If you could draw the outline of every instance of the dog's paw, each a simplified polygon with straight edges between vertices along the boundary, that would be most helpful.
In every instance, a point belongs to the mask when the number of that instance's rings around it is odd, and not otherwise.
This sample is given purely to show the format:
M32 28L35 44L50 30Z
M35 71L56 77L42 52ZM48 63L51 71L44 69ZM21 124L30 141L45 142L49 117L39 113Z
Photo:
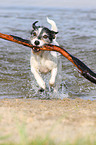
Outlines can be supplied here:
M55 82L55 80L51 79L50 78L49 84L50 86L54 86Z
M41 84L38 85L44 90L46 89L45 81L44 83L42 80Z

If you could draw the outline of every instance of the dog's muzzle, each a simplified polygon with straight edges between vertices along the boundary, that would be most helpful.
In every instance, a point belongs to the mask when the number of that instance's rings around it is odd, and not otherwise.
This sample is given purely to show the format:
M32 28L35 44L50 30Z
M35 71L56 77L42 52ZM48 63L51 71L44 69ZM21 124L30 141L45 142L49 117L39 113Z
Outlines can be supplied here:
M33 47L33 50L35 53L40 51L39 47L38 47L40 43L38 40L35 40L34 45L35 43L35 47Z

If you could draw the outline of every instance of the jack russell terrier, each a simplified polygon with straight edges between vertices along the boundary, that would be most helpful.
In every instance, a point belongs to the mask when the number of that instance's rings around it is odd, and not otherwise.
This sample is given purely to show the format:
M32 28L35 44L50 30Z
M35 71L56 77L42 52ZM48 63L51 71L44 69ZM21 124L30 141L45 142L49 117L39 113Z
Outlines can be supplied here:
M40 74L41 73L46 73L44 74L51 72L51 77L49 81L49 85L52 86L56 85L55 84L55 81L57 73L57 63L53 60L57 59L58 59L58 52L50 51L52 52L46 51L42 51L38 49L36 50L37 49L32 49L31 57L30 61L31 67L31 71L33 74L38 84L41 88L43 90L47 89L46 88L46 85ZM54 21L49 19L48 17L47 20L47 21L50 25L51 23L51 30L50 30L46 27L40 26L36 26L36 23L39 21L35 21L32 25L32 29L33 28L31 32L31 34L30 41L32 45L38 47L38 48L44 46L42 45L50 44L59 45L56 41L56 34L58 33L57 31L57 27ZM55 59L52 60L52 58L53 58Z

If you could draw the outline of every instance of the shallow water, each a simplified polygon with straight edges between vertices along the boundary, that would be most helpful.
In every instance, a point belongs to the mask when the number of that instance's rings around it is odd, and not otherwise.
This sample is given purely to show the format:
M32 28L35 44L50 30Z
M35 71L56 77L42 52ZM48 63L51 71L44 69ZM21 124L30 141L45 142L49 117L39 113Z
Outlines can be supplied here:
M39 20L39 24L50 27L48 23L47 25L46 18L47 16L55 21L58 27L59 32L57 40L59 44L65 48L69 52L80 59L96 73L96 10L82 9L70 9L44 8L22 7L0 7L0 31L1 33L17 35L18 36L29 39L30 37L30 32L32 23L36 20ZM45 98L50 99L53 95L54 97L58 94L58 97L62 98L66 97L73 98L79 97L80 98L93 100L96 99L96 85L90 82L84 78L80 75L75 67L65 58L61 55L62 66L62 70L58 70L61 75L59 75L61 81L58 87L58 93L54 94L52 89L48 88L47 92L38 92L39 88L32 75L30 69L30 48L25 47L5 40L0 39L0 98L34 98L36 99L41 98L41 99ZM44 78L49 77L49 75Z

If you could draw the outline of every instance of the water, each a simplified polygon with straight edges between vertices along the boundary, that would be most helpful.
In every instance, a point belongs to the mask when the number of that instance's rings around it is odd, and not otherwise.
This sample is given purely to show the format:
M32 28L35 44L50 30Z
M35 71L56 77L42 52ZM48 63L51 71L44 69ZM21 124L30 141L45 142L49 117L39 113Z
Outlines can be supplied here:
M80 59L96 73L96 10L92 9L69 9L47 8L43 8L23 7L0 7L0 33L11 34L16 35L29 40L30 35L31 25L35 20L39 20L39 24L50 27L45 20L47 16L55 21L58 27L59 32L57 40L59 44L65 48L69 52ZM48 88L51 91L43 92L38 92L39 88L30 70L30 48L25 47L5 40L0 39L0 98L33 98L37 99L39 98L43 99L45 98L50 99L53 95L52 91ZM59 71L61 77L61 81L58 87L59 90L57 95L61 98L68 97L73 99L78 97L80 98L94 100L96 99L96 85L90 82L81 76L74 65L61 55L62 66L62 70ZM34 90L34 86L37 91ZM64 85L63 90L61 89Z

